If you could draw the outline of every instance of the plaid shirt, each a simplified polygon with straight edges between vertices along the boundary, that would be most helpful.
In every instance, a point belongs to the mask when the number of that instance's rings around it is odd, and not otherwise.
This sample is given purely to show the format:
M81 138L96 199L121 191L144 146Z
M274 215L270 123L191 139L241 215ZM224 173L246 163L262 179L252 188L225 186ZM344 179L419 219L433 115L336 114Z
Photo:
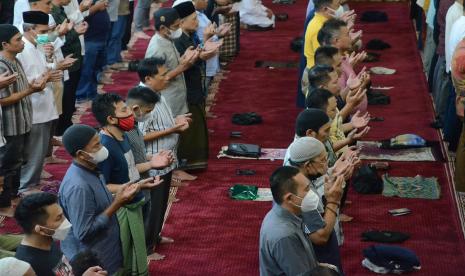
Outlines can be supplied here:
M82 56L81 43L79 39L79 34L72 28L65 36L65 44L61 48L64 57L70 54L73 54L73 58L76 58L77 60L71 67L67 69L70 72L74 72L80 69L82 62ZM56 24L60 24L68 19L66 14L63 8L58 6L53 5L51 12Z
M32 106L30 96L27 96L16 103L6 106L2 106L3 120L3 136L12 136L21 135L27 133L31 130L32 120ZM25 73L20 62L16 59L12 61L6 59L0 55L0 75L5 72L18 73L17 81L9 86L0 89L0 98L6 98L16 93L26 90L29 84Z

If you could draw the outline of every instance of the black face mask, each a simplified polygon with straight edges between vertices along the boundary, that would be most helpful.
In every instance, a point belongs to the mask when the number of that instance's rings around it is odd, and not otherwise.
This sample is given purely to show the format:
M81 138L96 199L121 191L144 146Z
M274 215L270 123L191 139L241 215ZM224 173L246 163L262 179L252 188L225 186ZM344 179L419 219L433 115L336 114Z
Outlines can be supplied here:
M312 182L313 182L322 176L324 175L320 173L315 174L317 175L308 175L307 178ZM312 162L311 165L315 172L316 171L317 171L314 167Z

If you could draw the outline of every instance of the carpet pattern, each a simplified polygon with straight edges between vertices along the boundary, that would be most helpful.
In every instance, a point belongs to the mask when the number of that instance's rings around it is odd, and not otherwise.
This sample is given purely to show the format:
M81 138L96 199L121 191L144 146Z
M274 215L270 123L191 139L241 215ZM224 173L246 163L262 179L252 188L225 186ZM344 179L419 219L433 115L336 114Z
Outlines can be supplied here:
M151 264L150 270L153 274L174 275L258 275L258 238L261 221L272 204L268 202L245 201L239 202L228 199L227 189L235 183L253 183L261 187L267 187L269 174L282 162L276 161L270 163L257 160L242 160L210 158L208 170L200 174L198 180L187 188L178 191L178 196L182 201L174 205L165 226L164 233L175 238L175 243L160 249L168 257L162 262ZM208 121L209 128L215 131L211 135L210 154L214 157L221 146L230 143L229 131L242 131L245 138L233 142L258 143L263 147L276 148L286 148L293 139L293 124L298 111L293 106L295 94L296 70L291 68L254 68L254 61L271 59L284 62L298 58L289 48L289 42L299 34L303 21L303 13L306 3L300 2L290 6L273 5L265 1L274 11L289 13L288 22L278 22L276 30L265 33L243 32L241 38L241 54L228 68L231 72L220 86L217 105L211 109L219 117ZM369 275L368 271L361 267L362 249L371 244L360 241L360 234L369 229L404 231L411 234L412 238L404 244L418 254L422 263L421 275L460 275L465 270L464 255L464 241L454 198L444 164L440 162L390 162L391 167L390 174L396 176L414 176L418 174L428 177L437 177L442 189L441 199L435 201L418 199L386 198L380 195L360 195L350 190L349 198L353 203L347 207L346 213L355 217L355 221L344 226L346 242L342 249L343 263L346 275ZM373 83L377 86L395 86L388 92L392 101L391 105L369 107L372 116L385 116L385 122L371 122L372 130L367 137L368 140L380 140L404 133L415 133L431 141L439 141L438 133L427 126L433 117L433 111L416 46L414 30L408 18L408 4L357 3L352 5L360 13L365 10L380 9L388 13L390 22L378 24L358 24L364 31L364 39L382 38L394 47L381 53L381 60L372 65L397 69L397 74L386 76L373 76ZM264 119L264 124L253 126L235 126L230 123L230 117L234 112L258 112ZM412 215L401 217L390 217L388 209L406 207L412 210ZM257 170L257 174L253 176L235 176L236 168Z
M301 33L307 1L299 1L293 5L283 5L271 4L271 0L263 2L275 11L288 13L289 21L278 22L275 30L264 33L241 31L241 55L229 66L216 96L217 102L210 111L217 116L207 121L210 132L210 156L208 169L199 173L198 178L187 187L179 188L175 196L181 200L172 206L163 231L164 235L174 238L176 243L160 246L160 253L166 255L165 261L149 263L150 275L258 275L258 243L261 221L271 206L271 202L249 201L235 201L228 198L228 189L236 183L252 183L260 188L268 188L268 177L274 169L281 165L282 161L241 160L216 157L219 148L232 142L259 144L265 148L287 148L294 138L293 125L299 111L294 107L297 72L296 68L255 68L255 60L272 60L278 62L298 61L298 55L290 50L289 42ZM353 202L344 212L354 217L354 221L344 225L345 243L342 249L342 259L346 275L370 275L361 265L362 249L372 244L360 241L360 233L370 229L400 231L411 234L411 239L402 244L417 253L422 263L421 275L462 275L465 270L465 244L459 214L455 206L455 196L451 180L450 167L441 162L390 162L391 169L388 174L395 176L413 176L420 174L426 177L437 177L441 188L441 198L437 200L386 198L380 195L360 195L350 189L348 198ZM366 10L382 10L388 13L389 23L358 24L364 31L364 41L379 37L392 45L391 49L382 52L380 61L368 65L389 67L398 70L394 75L376 75L371 78L375 86L395 86L389 92L392 104L385 106L369 106L372 117L385 116L385 122L373 122L366 140L380 140L406 133L415 133L430 141L440 141L439 133L428 126L433 117L433 110L416 45L415 34L409 17L408 3L352 3L359 14ZM129 88L138 83L136 73L124 72L113 76L118 85L106 85L103 90L125 96ZM231 124L232 113L258 112L264 119L263 125L239 126ZM48 165L46 169L54 175L53 180L61 180L69 165ZM409 216L391 217L387 210L403 207L413 210ZM132 54L137 58L142 58L148 41L137 41ZM11 219L6 218L0 232L17 232L18 228ZM95 121L87 110L79 118L85 124L96 125ZM250 176L236 176L236 169L253 169L257 174ZM242 131L242 139L229 139L230 131ZM70 157L60 148L56 153L60 158ZM465 206L465 195L460 198Z

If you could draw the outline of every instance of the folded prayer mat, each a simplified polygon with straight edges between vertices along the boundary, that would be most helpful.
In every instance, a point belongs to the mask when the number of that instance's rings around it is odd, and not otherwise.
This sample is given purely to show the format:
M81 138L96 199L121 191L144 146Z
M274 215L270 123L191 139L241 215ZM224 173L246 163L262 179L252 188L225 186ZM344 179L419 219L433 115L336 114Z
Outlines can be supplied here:
M418 175L414 177L392 177L385 173L382 177L384 186L383 191L383 195L389 197L395 196L405 198L437 199L441 198L440 197L440 187L438 181L436 177L425 177Z

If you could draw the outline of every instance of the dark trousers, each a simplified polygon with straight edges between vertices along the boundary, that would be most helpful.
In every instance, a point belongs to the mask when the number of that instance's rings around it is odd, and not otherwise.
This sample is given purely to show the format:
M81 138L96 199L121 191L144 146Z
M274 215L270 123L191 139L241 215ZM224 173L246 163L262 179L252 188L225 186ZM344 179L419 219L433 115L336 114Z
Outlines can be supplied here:
M4 184L3 191L0 195L0 208L11 206L11 199L17 196L20 184L21 170L21 166L28 160L27 153L25 150L29 137L29 133L13 136L4 136L7 142L0 150L0 170L4 177Z
M462 123L457 115L456 110L456 93L453 85L449 86L450 91L449 96L447 100L447 107L446 114L444 122L444 140L450 143L448 147L450 151L456 151L460 136L462 128L463 123Z
M62 136L66 129L72 125L72 117L75 111L76 93L77 87L79 83L81 71L80 69L73 72L69 72L69 79L64 83L64 87L62 101L62 113L59 118L55 133L58 136Z
M171 185L172 172L171 172L162 176L163 182L155 188L151 189L150 194L150 210L147 217L144 217L144 223L146 239L146 243L147 249L150 255L154 246L158 245L161 239L160 236L168 203Z
M128 19L122 40L122 50L127 50L127 44L129 43L131 36L131 29L134 16L134 1L130 2L129 3L130 14L128 18Z

